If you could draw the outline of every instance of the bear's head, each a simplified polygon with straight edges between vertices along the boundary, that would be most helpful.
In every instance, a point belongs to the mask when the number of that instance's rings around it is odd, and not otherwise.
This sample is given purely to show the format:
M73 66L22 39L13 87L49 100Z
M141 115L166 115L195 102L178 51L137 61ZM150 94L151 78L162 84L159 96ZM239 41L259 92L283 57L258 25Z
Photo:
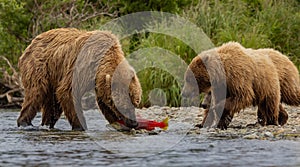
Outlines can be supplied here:
M184 86L182 92L182 96L185 97L194 97L199 95L199 93L206 92L208 92L211 86L209 74L208 73L204 63L203 62L200 56L196 56L192 61L188 67L188 69L186 70L184 78L185 80Z
M119 120L123 120L126 126L132 128L136 127L138 125L136 120L135 109L139 104L141 100L142 91L140 83L135 71L129 64L126 60L121 63L117 67L112 74L105 74L105 87L100 89L104 89L100 96L97 100L100 108L107 120L111 123L115 122ZM108 106L103 108L103 105Z

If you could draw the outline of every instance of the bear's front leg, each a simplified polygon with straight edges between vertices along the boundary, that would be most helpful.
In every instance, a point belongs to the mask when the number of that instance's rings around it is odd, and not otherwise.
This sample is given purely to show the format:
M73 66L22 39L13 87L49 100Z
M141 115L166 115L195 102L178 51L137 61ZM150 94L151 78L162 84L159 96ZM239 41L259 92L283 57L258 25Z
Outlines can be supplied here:
M103 114L106 120L111 124L119 120L119 119L111 109L99 98L98 97L97 101L99 108Z
M227 99L222 100L218 103L217 104L214 108L215 108L216 117L216 121L218 121L217 128L222 129L222 130L227 129L227 128L231 122L235 112L235 110L239 110L238 109L234 104L235 104L234 98L230 97L225 98Z
M217 128L221 129L222 130L226 130L230 123L231 123L233 116L233 114L231 114L230 110L227 110L225 108L220 119L218 123Z
M203 118L204 117L201 124L196 126L200 128L205 127L213 127L215 121L219 121L217 123L217 127L221 129L227 129L228 125L230 124L233 117L234 112L232 107L233 105L232 99L234 99L230 97L226 97L228 98L219 101L216 105L211 105L213 106L209 109L205 109ZM209 105L210 107L210 102Z
M37 112L40 110L42 102L42 99L45 97L38 95L32 95L32 93L29 93L25 92L25 96L24 101L22 105L22 109L21 110L20 115L17 120L17 124L18 128L20 126L24 127L28 126L32 126L32 122L31 124L32 119L36 116ZM28 92L30 92L29 90Z
M73 102L73 98L71 95L72 94L65 91L60 91L60 93L57 93L57 98L62 110L64 113L69 122L72 127L72 131L73 130L83 131L87 129L87 127L85 119L82 111L81 104L78 102L74 104ZM74 101L76 102L77 100L81 98L76 98ZM76 111L75 109L76 107Z
M204 112L203 116L203 120L202 120L201 124L198 124L195 126L201 128L206 127L212 127L213 123L214 123L215 117L214 111L213 111L209 109L205 109Z

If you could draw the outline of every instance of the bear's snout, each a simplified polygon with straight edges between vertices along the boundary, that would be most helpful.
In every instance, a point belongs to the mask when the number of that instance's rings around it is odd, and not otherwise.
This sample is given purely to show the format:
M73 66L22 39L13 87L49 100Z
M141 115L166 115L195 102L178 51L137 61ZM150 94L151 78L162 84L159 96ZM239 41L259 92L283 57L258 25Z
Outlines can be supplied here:
M133 120L129 118L130 119L126 119L125 121L125 125L130 128L136 128L138 126L138 122L135 120Z
M125 126L129 127L130 128L134 128L138 126L138 122L136 120L135 108L129 108L131 109L123 110L123 112L121 114L123 115L122 118L125 124Z

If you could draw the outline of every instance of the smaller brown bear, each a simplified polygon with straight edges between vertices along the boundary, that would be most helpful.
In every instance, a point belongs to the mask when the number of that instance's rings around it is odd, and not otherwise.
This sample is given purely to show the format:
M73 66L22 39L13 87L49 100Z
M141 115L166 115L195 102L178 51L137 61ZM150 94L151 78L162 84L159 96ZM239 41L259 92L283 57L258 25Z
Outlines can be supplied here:
M247 49L247 51L252 52L258 52L264 56L268 56L274 64L277 70L280 84L281 102L286 104L289 105L296 106L300 105L300 89L299 74L297 68L289 58L278 51L277 51L273 49L256 49L258 50L251 49ZM201 104L201 107L205 109L204 113L204 117L203 121L201 125L204 125L205 119L207 117L208 109L210 108L211 96L211 92L210 92L205 95ZM281 104L280 103L279 118L279 124L282 125L286 124L286 123L288 119L288 115ZM258 112L258 122L260 122L261 118L260 119L260 115Z
M244 108L257 105L262 118L261 123L263 125L278 125L279 108L280 98L280 87L278 75L275 67L268 57L264 56L255 56L247 52L245 48L238 43L234 42L229 42L219 47L203 52L192 60L185 74L185 84L183 90L182 95L187 97L199 90L198 93L207 93L211 90L212 98L212 112L208 112L206 125L211 126L215 123L218 128L222 129L226 129L233 117L235 113L239 112ZM191 78L195 78L197 82L196 88L191 82Z
M83 31L72 28L62 28L51 30L38 35L25 50L18 63L25 93L25 98L22 107L20 115L17 121L17 126L26 126L31 125L32 120L38 111L42 111L42 125L47 125L53 128L63 111L73 130L85 130L87 128L81 105L81 99L84 93L88 91L94 87L96 92L96 98L98 105L108 122L112 123L119 120L123 120L128 127L135 127L138 125L135 114L135 108L140 102L142 90L136 74L134 70L125 59L121 46L117 37L110 32L104 31Z

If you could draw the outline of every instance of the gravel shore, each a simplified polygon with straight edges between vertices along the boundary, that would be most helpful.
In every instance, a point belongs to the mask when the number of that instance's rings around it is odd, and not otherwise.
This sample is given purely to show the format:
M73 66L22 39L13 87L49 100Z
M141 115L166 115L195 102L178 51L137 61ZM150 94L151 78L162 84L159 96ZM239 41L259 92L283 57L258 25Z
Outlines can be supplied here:
M152 107L140 109L137 110L137 115L140 115L141 117L153 120L160 121L167 117L171 118L169 123L170 127L174 124L183 123L193 125L187 130L187 135L205 135L209 137L221 139L239 138L248 139L271 140L278 140L282 139L293 140L300 140L300 107L295 107L285 106L286 111L288 112L289 116L288 122L283 126L262 126L255 124L257 119L256 112L257 108L248 108L235 115L232 121L227 130L222 130L211 128L198 128L193 126L202 122L203 116L203 109L195 107L182 107L178 108L170 107L166 107L152 106ZM145 130L139 133L147 133Z

